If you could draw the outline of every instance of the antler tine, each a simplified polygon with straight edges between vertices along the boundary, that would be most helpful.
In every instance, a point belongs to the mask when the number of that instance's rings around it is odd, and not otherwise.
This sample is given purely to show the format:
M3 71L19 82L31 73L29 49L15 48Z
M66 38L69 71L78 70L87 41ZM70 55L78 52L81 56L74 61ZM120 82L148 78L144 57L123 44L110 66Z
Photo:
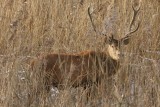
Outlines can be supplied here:
M93 22L92 17L90 11L90 7L88 7L88 14L92 25L93 29L97 34L107 36L107 35L96 30L96 28Z
M131 28L135 20L136 16L140 9L140 7L136 10L133 6L132 4L133 13L134 12L131 23L130 22L130 26L129 30L131 30Z
M90 7L88 7L88 13L92 26L94 31L97 32L94 24L92 19L90 11Z
M128 38L132 35L129 35L137 31L140 25L140 21L138 24L135 30L131 31L131 29L132 26L135 21L136 16L140 9L140 7L137 9L134 8L132 4L133 13L134 12L131 23L130 24L129 30L130 32L127 34L126 34L124 38L121 39L123 40Z
M131 37L131 35L129 35L137 31L140 25L140 24L139 22L135 30L132 31L127 34L126 35L123 39L125 39Z

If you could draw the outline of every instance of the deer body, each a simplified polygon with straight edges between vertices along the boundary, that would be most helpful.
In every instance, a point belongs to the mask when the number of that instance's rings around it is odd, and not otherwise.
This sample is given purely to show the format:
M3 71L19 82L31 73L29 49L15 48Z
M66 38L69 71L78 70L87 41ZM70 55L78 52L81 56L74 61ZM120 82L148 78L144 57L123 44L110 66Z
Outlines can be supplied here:
M100 82L103 77L106 76L108 77L115 74L119 67L119 61L114 59L104 52L86 51L88 52L82 52L78 54L49 54L42 56L38 59L33 61L31 65L33 69L39 65L37 64L39 64L44 67L45 82L49 82L45 84L47 84L47 86L54 85L52 86L62 88L66 85L69 85L73 87L77 87L79 86L86 87L87 85L91 85L92 83L96 83Z

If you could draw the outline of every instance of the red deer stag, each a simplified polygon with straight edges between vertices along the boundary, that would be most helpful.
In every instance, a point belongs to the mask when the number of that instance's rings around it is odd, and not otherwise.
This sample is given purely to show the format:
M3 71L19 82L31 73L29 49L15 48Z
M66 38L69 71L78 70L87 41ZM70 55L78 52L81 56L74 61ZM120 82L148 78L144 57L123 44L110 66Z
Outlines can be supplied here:
M45 87L49 92L50 86L52 86L56 87L59 89L63 89L65 86L78 87L80 86L86 88L86 86L90 86L94 83L98 83L101 81L102 77L106 76L110 77L110 76L114 75L119 68L119 60L121 55L120 48L123 45L127 45L131 36L129 35L137 31L139 27L139 22L138 25L134 30L129 32L125 37L119 40L115 39L113 36L107 37L106 35L107 41L105 41L108 45L108 46L107 50L103 52L91 51L85 51L75 54L59 54L57 53L42 55L31 63L32 70L38 71L38 72L42 70L44 71L44 73L42 77L44 81ZM136 15L139 10L138 8L137 10L133 8L134 13L133 18L130 25L130 29L133 24ZM89 9L88 8L88 13L93 27L95 31L96 32L97 32L94 26ZM102 34L100 35L104 35L106 34Z

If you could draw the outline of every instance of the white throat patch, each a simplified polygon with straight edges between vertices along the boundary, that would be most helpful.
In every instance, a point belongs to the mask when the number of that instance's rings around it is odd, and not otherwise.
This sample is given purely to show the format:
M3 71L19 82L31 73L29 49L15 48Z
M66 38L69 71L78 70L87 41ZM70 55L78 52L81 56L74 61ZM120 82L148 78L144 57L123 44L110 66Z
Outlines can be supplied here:
M120 51L113 46L111 45L109 45L108 48L108 52L111 58L113 58L115 60L119 60L120 56Z

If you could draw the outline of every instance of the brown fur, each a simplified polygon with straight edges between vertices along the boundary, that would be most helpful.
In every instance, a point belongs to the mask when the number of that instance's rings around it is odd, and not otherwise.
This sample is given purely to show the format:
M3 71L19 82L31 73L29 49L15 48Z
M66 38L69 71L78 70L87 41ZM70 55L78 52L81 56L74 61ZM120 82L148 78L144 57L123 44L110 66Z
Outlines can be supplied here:
M32 70L42 70L42 68L43 68L45 76L44 77L45 82L46 86L47 86L53 85L54 87L63 88L67 85L74 87L76 87L80 86L85 87L92 84L93 83L97 83L101 81L102 77L107 76L107 77L112 75L115 74L119 67L119 62L113 59L107 54L103 52L87 51L86 51L76 54L58 54L52 53L54 54L49 54L41 56L35 60L33 60L31 64ZM48 89L50 87L47 87L47 88ZM40 68L37 67L39 66Z

